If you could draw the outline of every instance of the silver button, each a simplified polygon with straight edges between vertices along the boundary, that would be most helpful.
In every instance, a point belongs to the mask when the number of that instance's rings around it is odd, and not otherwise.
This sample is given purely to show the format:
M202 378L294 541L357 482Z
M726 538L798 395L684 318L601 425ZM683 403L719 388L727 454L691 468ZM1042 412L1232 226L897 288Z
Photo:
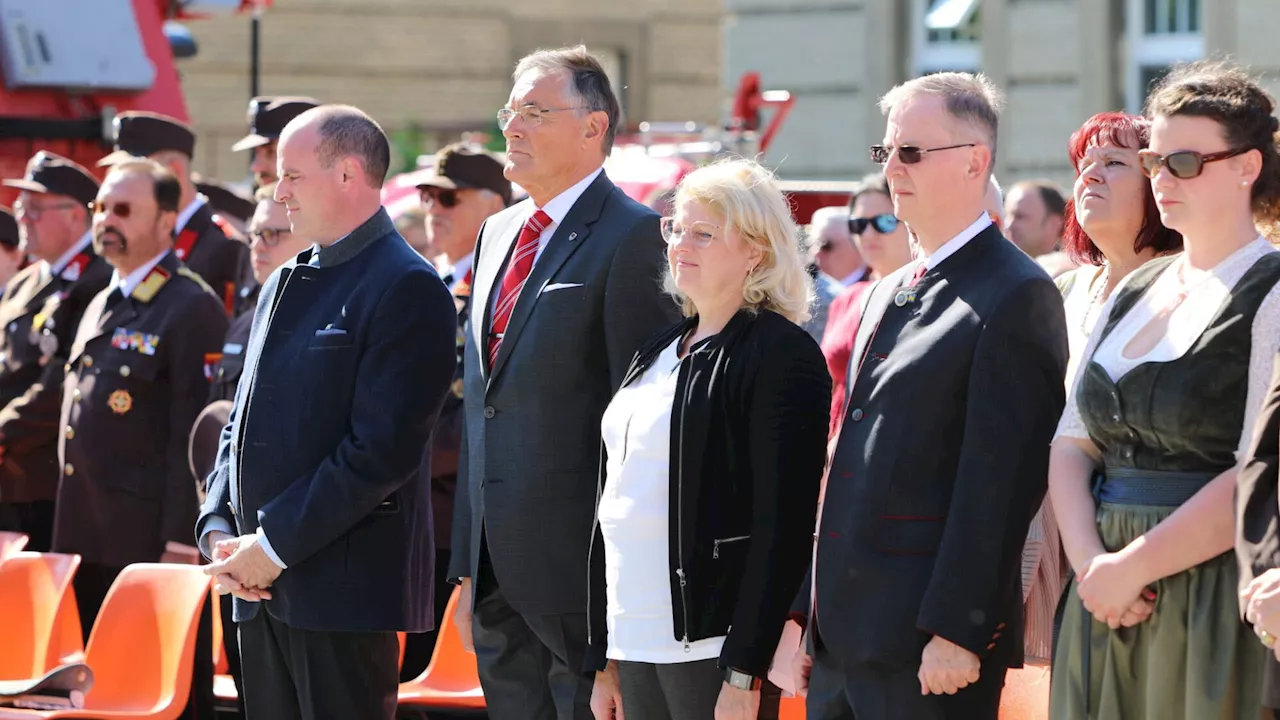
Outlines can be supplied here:
M850 412L850 417L852 421L857 422L863 419L864 415L864 411L859 408L855 408Z
M496 414L496 410L491 406L486 406L483 411L483 414L486 419L492 419Z
M130 367L126 365L122 365L119 370L120 375L123 377L128 377L131 373Z
M1122 421L1122 416L1118 413L1112 415L1112 417L1113 421L1118 422Z

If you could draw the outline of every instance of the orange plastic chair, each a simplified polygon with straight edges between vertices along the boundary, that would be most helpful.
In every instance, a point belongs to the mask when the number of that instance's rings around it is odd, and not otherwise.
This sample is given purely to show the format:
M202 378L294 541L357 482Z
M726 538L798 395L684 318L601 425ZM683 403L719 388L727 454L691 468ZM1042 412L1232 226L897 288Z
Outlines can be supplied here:
M50 638L49 658L53 666L84 662L84 651L83 636L75 593L70 588L63 595L54 624L53 632Z
M60 655L51 653L59 608L73 576L81 561L80 555L25 552L17 552L0 564L0 680L17 680L38 677L60 664Z
M0 562L11 556L23 550L29 541L29 537L23 533L7 531L0 531Z
M181 714L189 694L199 613L211 582L199 566L149 563L131 565L122 572L108 593L91 634L86 653L86 662L94 671L95 683L85 699L85 709L48 711L0 709L0 720L33 720L37 718L95 718L99 720L173 720Z
M1029 663L1022 669L1010 669L1006 677L1006 683L1001 698L999 713L999 720L1047 720L1049 716L1049 703L1050 669L1047 665L1037 665Z
M805 698L797 696L793 697L783 697L780 702L779 709L779 720L805 720L806 716L806 709Z
M467 652L463 646L453 619L461 588L455 588L447 605L432 657L422 675L412 681L401 684L399 691L399 704L403 706L432 709L481 710L487 708L479 680L475 656Z

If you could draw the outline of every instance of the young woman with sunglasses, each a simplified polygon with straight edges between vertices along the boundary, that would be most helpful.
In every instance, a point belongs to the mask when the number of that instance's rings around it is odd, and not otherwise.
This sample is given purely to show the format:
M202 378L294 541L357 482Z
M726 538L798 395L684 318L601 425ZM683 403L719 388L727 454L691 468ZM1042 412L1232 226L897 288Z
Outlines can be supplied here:
M1149 97L1150 147L1138 153L1165 226L1183 234L1184 253L1147 262L1122 281L1108 300L1088 344L1051 453L1050 489L1068 558L1075 573L1056 649L1051 708L1053 718L1141 719L1258 718L1264 647L1238 617L1233 498L1236 478L1280 343L1280 255L1257 231L1280 219L1280 155L1275 147L1274 100L1241 70L1224 64L1198 63L1174 68Z
M865 177L853 191L850 198L848 227L851 238L869 269L867 278L851 287L832 302L821 344L833 382L833 391L829 437L834 435L842 415L848 367L861 318L863 293L873 281L890 274L912 261L912 252L906 227L895 216L887 182L882 172Z

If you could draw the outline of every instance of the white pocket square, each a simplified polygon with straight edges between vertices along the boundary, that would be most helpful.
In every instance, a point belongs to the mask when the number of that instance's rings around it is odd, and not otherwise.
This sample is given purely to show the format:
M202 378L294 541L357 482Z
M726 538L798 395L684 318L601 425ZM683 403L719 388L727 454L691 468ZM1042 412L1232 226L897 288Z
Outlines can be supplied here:
M555 283L546 285L543 291L543 293L558 290L582 287L583 283Z

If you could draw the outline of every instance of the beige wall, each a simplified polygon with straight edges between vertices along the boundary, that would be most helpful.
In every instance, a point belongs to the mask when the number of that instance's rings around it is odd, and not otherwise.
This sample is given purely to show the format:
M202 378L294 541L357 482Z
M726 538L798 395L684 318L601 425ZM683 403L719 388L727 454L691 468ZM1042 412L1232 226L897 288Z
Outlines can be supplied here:
M510 72L519 57L535 48L583 42L618 53L623 59L625 120L691 120L708 123L720 120L720 0L524 0L517 5L506 0L278 0L262 20L261 93L311 95L323 101L354 104L371 113L390 133L416 124L444 142L469 129L486 130L508 94ZM249 19L244 15L189 22L201 49L197 57L179 62L191 118L198 132L196 170L228 181L247 176L247 154L232 153L228 147L246 132L246 112L249 95Z

